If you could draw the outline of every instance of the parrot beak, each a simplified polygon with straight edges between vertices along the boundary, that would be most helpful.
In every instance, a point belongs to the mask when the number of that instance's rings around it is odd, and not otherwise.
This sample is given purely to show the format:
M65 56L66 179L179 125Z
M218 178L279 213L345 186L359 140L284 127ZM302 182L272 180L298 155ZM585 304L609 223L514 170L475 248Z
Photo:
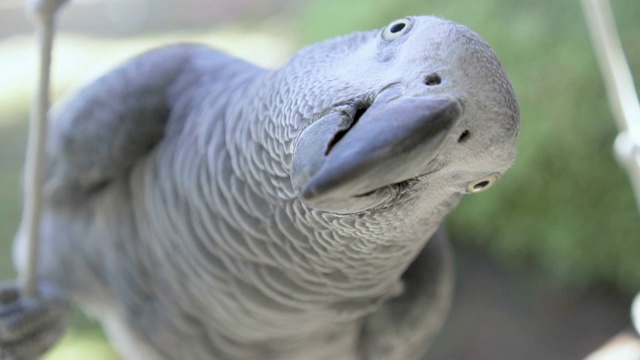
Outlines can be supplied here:
M292 181L306 203L325 203L332 200L366 195L382 187L414 178L428 171L428 165L438 154L443 143L460 118L462 106L458 100L448 97L402 97L390 89L379 95L373 103L358 117L354 116L352 121L345 121L343 114L333 113L318 120L301 135L294 152Z

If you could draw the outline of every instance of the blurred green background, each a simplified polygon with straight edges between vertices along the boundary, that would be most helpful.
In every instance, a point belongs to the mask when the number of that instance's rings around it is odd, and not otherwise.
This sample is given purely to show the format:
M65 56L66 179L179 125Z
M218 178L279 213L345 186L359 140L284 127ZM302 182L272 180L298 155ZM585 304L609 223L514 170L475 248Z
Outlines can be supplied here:
M403 0L354 1L322 0L298 2L283 0L260 1L236 0L151 0L71 2L60 22L63 29L55 55L54 77L56 94L62 94L72 85L144 49L182 40L204 42L266 66L277 66L303 45L345 33L384 26L393 19L412 14L432 14L463 23L482 35L494 48L509 73L519 99L522 113L518 160L512 170L488 193L467 197L449 219L449 228L459 255L459 287L451 319L434 348L433 357L444 359L509 359L528 349L535 352L517 358L579 358L626 325L626 307L633 293L640 290L640 220L626 174L614 162L611 147L617 134L578 0L554 0L413 1ZM20 217L19 180L26 136L27 107L35 78L34 44L18 0L0 4L0 206L0 278L13 278L9 246ZM46 359L117 359L93 324L79 315L74 329ZM612 0L612 4L628 60L635 74L640 68L639 21L640 1Z

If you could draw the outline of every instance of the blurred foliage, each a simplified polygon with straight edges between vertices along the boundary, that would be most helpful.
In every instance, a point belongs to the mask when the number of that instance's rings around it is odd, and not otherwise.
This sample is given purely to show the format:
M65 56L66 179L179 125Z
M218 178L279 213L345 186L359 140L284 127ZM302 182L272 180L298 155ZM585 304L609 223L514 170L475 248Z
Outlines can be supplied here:
M617 132L608 104L579 1L455 1L439 0L426 2L395 0L371 2L362 0L348 2L326 0L315 2L304 17L298 18L304 43L355 30L378 27L387 21L410 14L432 14L465 24L479 33L492 45L509 73L519 99L522 114L518 158L514 166L491 192L467 197L449 219L450 232L459 244L481 247L505 264L541 272L560 284L569 284L577 288L598 284L613 285L625 291L637 291L640 287L640 220L626 173L613 161L612 144ZM640 1L614 1L612 5L632 71L638 74L640 67L640 45L638 41Z
M121 358L115 351L105 340L104 334L101 331L95 324L87 321L78 315L74 321L74 325L65 335L55 348L46 354L42 360L75 360L79 359L102 360L117 360Z
M25 126L2 126L0 129L0 256L0 281L15 276L12 264L9 260L10 256L9 244L15 232L20 216L18 186L18 175L22 166L22 160L23 144L25 132Z

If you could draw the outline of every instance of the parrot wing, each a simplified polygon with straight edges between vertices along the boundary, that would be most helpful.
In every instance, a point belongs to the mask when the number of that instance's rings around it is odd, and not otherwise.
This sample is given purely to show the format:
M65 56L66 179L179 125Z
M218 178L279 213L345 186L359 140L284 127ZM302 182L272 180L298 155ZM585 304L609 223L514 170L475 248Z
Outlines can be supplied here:
M85 201L87 197L98 192L114 180L126 175L138 161L151 151L165 136L171 113L179 98L196 84L200 69L193 66L193 58L199 56L222 55L213 50L199 45L181 44L153 50L139 56L92 82L55 109L50 117L50 131L47 142L47 178L45 186L45 194L51 201L64 203Z

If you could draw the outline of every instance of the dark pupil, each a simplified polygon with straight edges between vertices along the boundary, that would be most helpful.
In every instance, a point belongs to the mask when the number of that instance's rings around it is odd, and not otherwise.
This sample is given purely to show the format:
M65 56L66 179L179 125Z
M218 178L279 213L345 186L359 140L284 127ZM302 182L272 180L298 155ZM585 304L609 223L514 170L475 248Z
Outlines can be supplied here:
M474 186L474 189L478 189L477 190L481 189L485 187L489 184L489 181L485 181L487 180L483 181L479 183Z
M404 29L405 25L404 23L400 23L393 25L390 30L391 33L396 33Z

